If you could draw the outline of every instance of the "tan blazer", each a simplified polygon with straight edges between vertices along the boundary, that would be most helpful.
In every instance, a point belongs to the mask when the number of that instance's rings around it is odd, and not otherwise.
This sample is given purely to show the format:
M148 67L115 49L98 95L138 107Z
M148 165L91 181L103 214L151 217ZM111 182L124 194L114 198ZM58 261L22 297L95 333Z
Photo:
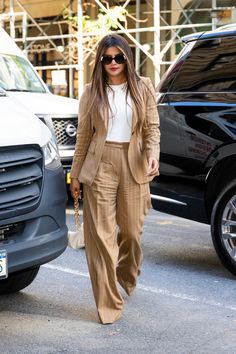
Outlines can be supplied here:
M107 135L108 117L108 112L98 112L92 118L87 112L89 104L90 83L85 88L84 92L80 100L76 146L71 171L71 178L78 178L80 182L91 185L96 175L102 155ZM139 86L143 96L146 108L144 125L141 134L136 134L135 129L138 117L134 103L133 105L132 126L132 133L128 151L128 159L131 172L136 182L140 184L148 182L154 178L146 175L148 167L147 158L154 157L159 161L159 144L160 140L159 123L159 118L156 105L155 92L150 79L142 77L139 82Z

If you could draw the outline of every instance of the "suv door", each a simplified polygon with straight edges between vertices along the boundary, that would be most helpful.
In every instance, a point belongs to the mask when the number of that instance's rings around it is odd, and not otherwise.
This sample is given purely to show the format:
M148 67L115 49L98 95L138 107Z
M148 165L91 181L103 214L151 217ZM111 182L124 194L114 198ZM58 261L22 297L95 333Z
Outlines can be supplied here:
M191 42L192 49L185 58L164 97L164 102L169 104L164 115L162 111L162 104L158 107L161 119L161 129L163 142L161 141L161 177L157 184L163 187L162 195L175 199L170 203L158 201L158 209L173 214L199 221L207 222L204 199L205 187L205 180L207 172L209 158L218 147L235 139L236 127L236 109L235 105L236 99L236 56L235 37L221 37ZM178 125L177 134L170 139L165 139L166 129L170 132L170 127L166 126L166 115L170 121ZM169 163L167 171L165 164L166 155L170 153L168 159ZM176 149L176 144L181 144L181 148ZM171 144L173 153L169 152Z

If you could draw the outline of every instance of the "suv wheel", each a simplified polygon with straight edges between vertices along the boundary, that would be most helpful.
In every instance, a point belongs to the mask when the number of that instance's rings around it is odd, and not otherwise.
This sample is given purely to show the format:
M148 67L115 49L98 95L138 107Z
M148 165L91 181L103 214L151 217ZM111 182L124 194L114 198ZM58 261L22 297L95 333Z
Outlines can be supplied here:
M232 274L236 275L236 180L235 180L225 187L217 199L213 208L211 223L212 240L218 255L223 264Z
M19 291L23 289L32 283L36 276L38 272L40 267L34 267L36 268L32 268L21 271L14 273L8 275L10 276L6 279L0 280L0 295L14 293Z

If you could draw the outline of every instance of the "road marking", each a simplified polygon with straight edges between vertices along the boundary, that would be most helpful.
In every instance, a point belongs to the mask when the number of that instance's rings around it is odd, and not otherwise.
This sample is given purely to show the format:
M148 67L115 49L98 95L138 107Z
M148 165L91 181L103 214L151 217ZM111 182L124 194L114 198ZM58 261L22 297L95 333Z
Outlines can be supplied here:
M221 303L214 300L208 300L204 298L202 299L198 297L190 296L186 294L180 293L174 293L166 289L161 289L140 284L138 284L137 287L140 290L156 294L180 299L202 304L203 305L208 305L223 308L229 310L231 310L236 311L236 305L225 305ZM74 275L76 275L89 278L90 277L88 273L82 272L65 267L63 267L51 264L46 264L42 266L42 267L53 270L55 270Z
M156 224L161 225L170 225L174 223L171 221L165 220L163 221L156 222Z
M57 270L62 272L85 277L90 277L88 273L78 272L80 271L75 270L65 267L58 266L51 264L44 264L42 267L54 270Z
M146 286L139 284L136 287L142 290L154 293L159 295L170 296L168 297L178 298L182 300L185 300L193 302L200 303L204 305L209 305L213 306L220 307L231 310L236 311L236 305L225 305L219 302L212 300L200 299L202 298L190 296L186 294L180 293L173 293L168 290L164 289L159 289L152 287Z

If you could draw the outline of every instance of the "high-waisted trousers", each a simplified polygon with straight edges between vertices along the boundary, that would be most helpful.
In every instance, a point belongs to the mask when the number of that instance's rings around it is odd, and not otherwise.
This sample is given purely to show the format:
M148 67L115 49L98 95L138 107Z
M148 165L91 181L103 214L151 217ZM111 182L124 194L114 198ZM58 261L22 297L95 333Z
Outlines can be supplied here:
M142 254L140 242L140 236L142 232L144 217L150 207L150 200L149 183L137 184L131 173L128 162L128 143L106 142L100 164L95 178L91 186L84 184L84 225L85 247L88 266L95 300L100 321L104 324L108 323L112 323L121 317L124 305L124 301L118 289L118 282L123 287L129 296L136 286L137 275L139 276L142 259Z

